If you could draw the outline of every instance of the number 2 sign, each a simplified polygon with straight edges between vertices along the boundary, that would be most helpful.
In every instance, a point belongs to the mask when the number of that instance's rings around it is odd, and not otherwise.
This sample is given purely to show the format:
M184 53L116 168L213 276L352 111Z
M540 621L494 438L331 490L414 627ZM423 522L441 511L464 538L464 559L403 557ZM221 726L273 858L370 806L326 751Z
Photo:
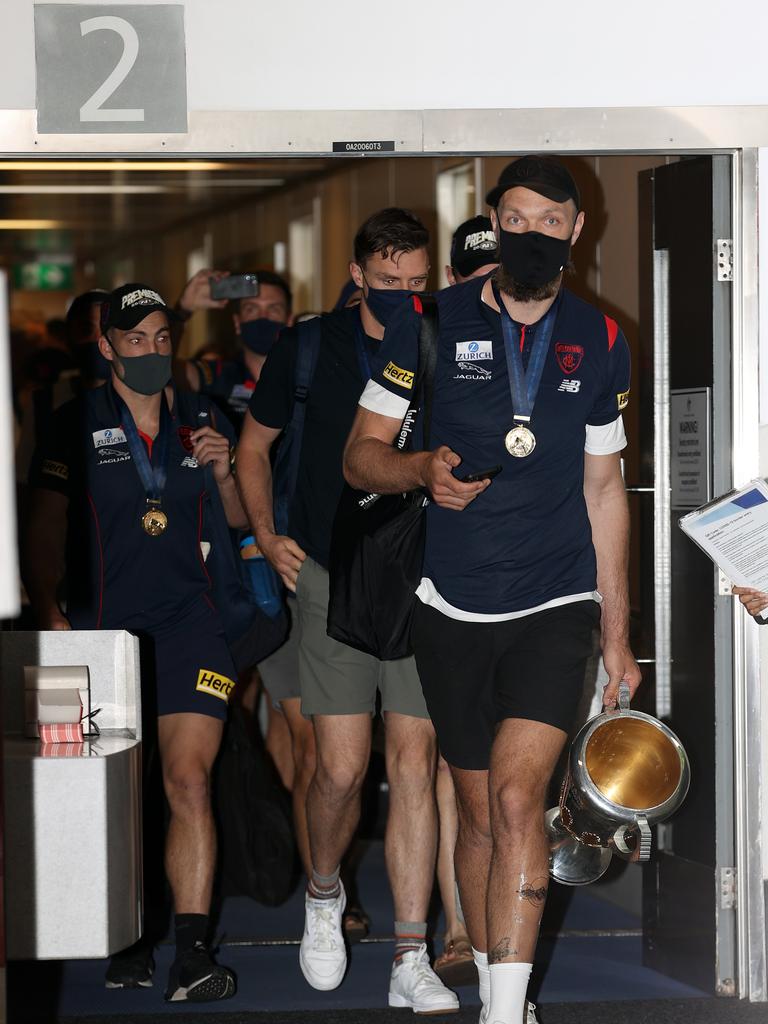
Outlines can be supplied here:
M37 91L38 132L42 134L121 133L182 133L187 131L186 69L183 6L176 4L129 5L83 4L36 4L34 8Z

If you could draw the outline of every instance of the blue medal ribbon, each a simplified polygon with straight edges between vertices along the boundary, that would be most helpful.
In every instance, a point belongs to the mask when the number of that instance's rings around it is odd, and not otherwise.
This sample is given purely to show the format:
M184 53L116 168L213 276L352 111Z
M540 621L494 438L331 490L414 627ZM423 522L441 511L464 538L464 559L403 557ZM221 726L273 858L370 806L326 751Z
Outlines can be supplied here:
M520 350L520 330L506 308L495 285L492 291L500 310L505 352L514 418L515 422L526 424L530 421L539 388L560 303L560 292L538 327L530 354L527 370L523 366L522 354Z
M171 434L172 422L165 395L161 395L161 408L158 434L153 445L153 453L157 456L156 460L151 461L145 445L141 438L130 410L119 396L115 394L123 428L133 463L137 471L149 505L160 506L167 479L169 440Z

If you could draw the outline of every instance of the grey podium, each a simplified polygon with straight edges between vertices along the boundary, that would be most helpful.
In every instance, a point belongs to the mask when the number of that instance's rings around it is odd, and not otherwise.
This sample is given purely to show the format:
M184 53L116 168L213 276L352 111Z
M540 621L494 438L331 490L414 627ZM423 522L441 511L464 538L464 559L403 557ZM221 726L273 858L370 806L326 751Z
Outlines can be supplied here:
M5 811L5 884L7 944L9 959L103 958L132 944L140 936L142 917L141 824L141 718L138 640L125 631L0 632L0 673L3 695L3 764ZM75 666L88 665L91 710L98 708L99 737L87 737L78 756L41 756L40 741L24 737L24 666Z

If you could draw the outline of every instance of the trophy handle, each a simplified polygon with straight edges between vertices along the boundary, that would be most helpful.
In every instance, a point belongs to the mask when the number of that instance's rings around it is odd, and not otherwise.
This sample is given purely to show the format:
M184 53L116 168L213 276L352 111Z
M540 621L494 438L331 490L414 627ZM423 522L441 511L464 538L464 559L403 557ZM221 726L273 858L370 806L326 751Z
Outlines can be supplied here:
M639 854L639 861L644 862L649 860L652 844L652 834L647 819L645 815L637 815L637 825L640 835Z
M604 713L610 715L616 715L627 714L630 710L630 690L629 685L624 679L619 683L618 700L616 706L611 709L605 709Z
M652 847L652 834L646 815L637 815L634 828L630 825L622 825L617 828L612 838L613 845L617 853L624 859L634 862L645 862L649 860ZM635 839L636 841L631 847L627 839Z
M618 708L620 712L626 712L630 710L630 688L628 683L623 679L619 685Z

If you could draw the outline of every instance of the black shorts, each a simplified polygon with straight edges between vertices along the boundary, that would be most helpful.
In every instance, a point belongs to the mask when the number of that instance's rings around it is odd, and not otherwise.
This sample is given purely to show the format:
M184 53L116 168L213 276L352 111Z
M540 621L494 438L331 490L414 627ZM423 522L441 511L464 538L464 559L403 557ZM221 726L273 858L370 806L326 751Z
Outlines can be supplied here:
M150 714L153 706L157 715L192 712L224 720L227 716L228 703L236 684L236 670L224 634L219 616L204 597L174 620L142 633L142 700Z
M584 600L536 612L520 618L490 623L457 620L417 601L413 625L413 643L419 676L443 756L452 766L469 770L488 770L496 727L506 718L528 719L548 724L569 732L583 691L587 659L592 652L592 633L600 618L599 604L591 600Z

